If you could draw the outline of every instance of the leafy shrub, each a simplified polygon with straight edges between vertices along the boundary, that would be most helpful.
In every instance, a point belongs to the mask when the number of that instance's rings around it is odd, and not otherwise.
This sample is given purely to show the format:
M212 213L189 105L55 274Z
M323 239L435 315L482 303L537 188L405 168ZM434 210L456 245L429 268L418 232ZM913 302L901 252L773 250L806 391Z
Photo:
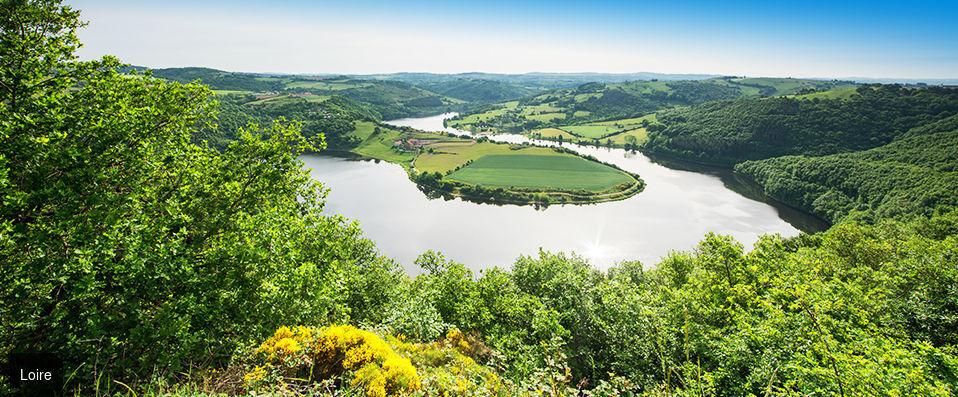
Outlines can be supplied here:
M351 375L350 387L361 388L369 397L380 397L408 394L421 388L420 379L410 360L397 355L383 339L369 331L365 331L349 325L339 325L318 329L300 326L295 328L281 327L255 351L252 362L255 366L245 375L248 388L259 389L275 387L277 383L302 381L313 382Z
M482 344L475 340L470 344L467 336L456 329L448 331L443 339L435 342L423 343L406 342L403 336L388 338L399 354L408 357L420 372L422 387L416 394L429 396L438 395L501 396L510 395L508 385L494 372L489 368L481 365L468 355Z

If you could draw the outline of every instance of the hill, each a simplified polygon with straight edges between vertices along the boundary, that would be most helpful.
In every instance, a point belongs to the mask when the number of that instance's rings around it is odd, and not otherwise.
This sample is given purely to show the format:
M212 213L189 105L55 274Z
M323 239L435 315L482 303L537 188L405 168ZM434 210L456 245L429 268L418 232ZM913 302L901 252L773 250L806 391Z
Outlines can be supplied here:
M887 218L902 219L919 215L930 216L958 207L958 115L943 120L912 129L889 144L868 150L816 157L798 156L787 156L755 161L747 161L735 166L735 170L750 177L763 186L767 193L787 203L807 210L833 222L837 222L846 218L869 222Z
M504 74L473 72L454 74L412 73L402 73L363 75L356 75L355 78L370 78L386 80L397 80L419 85L428 83L464 79L478 79L496 81L527 87L536 90L545 90L573 88L582 84L590 82L613 83L642 80L659 80L664 81L687 80L699 80L717 77L717 75L697 74L673 74L641 72L616 74L608 73L546 73L536 72L520 74Z
M322 99L331 95L338 95L365 104L382 119L392 119L430 115L453 110L462 110L468 105L468 101L451 98L399 81L388 81L350 78L342 76L282 76L229 72L206 68L181 68L159 69L152 71L152 76L178 82L186 83L198 80L221 95L237 94L251 96L247 103L253 105L274 105L276 101L285 101L291 98Z
M435 81L418 83L417 85L425 89L442 95L476 104L480 104L514 99L527 96L537 92L537 90L500 81L470 78L458 78L454 80Z
M727 164L792 154L810 155L815 156L867 149L886 144L911 129L958 113L958 90L944 88L908 89L895 85L871 85L859 87L849 99L789 98L751 99L717 102L658 113L657 118L661 125L650 134L646 147L653 150L703 161Z
M688 159L731 166L754 179L773 197L834 222L853 219L870 222L885 218L905 219L921 215L931 215L955 206L957 194L954 166L958 137L955 117L958 113L958 90L939 87L911 89L895 85L868 85L857 88L853 94L842 93L831 98L807 95L790 98L748 99L715 102L657 113L659 124L651 126L645 149Z
M540 128L559 128L581 138L596 139L592 134L579 134L563 127L587 125L596 122L622 120L645 116L661 110L721 100L741 98L755 98L796 94L804 94L829 90L853 88L854 84L849 82L779 78L746 78L724 77L704 80L664 81L634 81L612 84L593 82L582 84L575 88L550 91L522 99L517 102L505 102L478 107L455 118L449 122L449 126L476 131L527 133ZM616 135L611 133L601 137ZM627 131L621 128L617 132Z

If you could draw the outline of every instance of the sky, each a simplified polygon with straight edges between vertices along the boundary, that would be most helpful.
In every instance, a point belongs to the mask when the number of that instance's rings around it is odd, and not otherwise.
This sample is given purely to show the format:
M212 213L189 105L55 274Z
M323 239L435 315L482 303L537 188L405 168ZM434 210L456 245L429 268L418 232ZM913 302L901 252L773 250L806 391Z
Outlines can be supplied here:
M200 66L239 72L307 74L366 74L404 72L460 73L592 72L613 73L649 72L718 74L722 75L837 78L841 77L958 79L958 1L862 2L822 1L785 2L629 1L424 1L360 0L331 2L296 0L250 1L202 1L76 0L65 2L81 11L81 18L90 24L80 31L82 60L113 54L126 63L154 68Z

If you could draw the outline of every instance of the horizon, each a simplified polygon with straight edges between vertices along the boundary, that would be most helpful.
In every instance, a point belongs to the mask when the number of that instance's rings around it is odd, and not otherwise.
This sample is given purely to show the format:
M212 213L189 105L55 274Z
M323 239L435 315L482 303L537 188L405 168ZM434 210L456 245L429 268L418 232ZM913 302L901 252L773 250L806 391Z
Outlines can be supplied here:
M748 3L714 5L701 2L635 4L611 1L582 5L570 3L527 3L443 4L426 0L401 5L372 0L348 4L315 4L294 0L265 4L257 1L188 3L177 0L163 3L76 0L68 2L90 24L77 33L86 45L77 52L83 60L114 54L123 62L155 68L202 67L245 73L305 75L363 75L405 73L460 74L469 73L509 74L566 73L631 74L637 73L879 80L958 80L958 27L948 20L958 6L923 1L905 5L894 3L806 3L801 7Z
M722 78L728 77L735 78L752 78L757 79L764 78L787 79L833 81L848 81L861 84L866 84L876 82L891 84L916 84L925 83L931 85L945 85L949 86L958 84L958 77L948 78L917 78L905 77L879 78L864 76L830 77L780 76L771 76L725 75L710 73L668 73L647 71L629 72L595 72L591 71L575 72L540 72L536 71L512 73L497 73L476 71L447 73L412 71L361 74L353 73L327 73L317 72L295 73L273 72L268 71L256 72L215 68L200 65L169 67L151 67L143 65L130 65L134 67L141 67L153 70L162 69L176 69L203 68L230 73L254 75L279 76L335 77L339 76L350 77L384 76L406 74L417 74L455 76L478 74L513 76L519 76L536 74L547 75L637 75L643 74L665 76L706 76L701 79ZM670 79L670 81L679 81L684 79Z

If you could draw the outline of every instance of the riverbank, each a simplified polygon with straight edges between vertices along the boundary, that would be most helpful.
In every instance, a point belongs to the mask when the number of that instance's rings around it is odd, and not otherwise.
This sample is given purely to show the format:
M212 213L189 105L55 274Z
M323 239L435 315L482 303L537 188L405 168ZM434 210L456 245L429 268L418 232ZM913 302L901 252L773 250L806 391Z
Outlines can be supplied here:
M485 203L543 206L554 204L590 204L627 199L643 191L645 184L638 175L624 171L614 166L566 149L530 143L513 143L497 142L486 137L465 137L449 132L426 132L407 126L399 127L384 123L357 122L356 128L352 135L359 143L347 151L351 153L397 164L406 169L408 177L428 194L450 196Z

